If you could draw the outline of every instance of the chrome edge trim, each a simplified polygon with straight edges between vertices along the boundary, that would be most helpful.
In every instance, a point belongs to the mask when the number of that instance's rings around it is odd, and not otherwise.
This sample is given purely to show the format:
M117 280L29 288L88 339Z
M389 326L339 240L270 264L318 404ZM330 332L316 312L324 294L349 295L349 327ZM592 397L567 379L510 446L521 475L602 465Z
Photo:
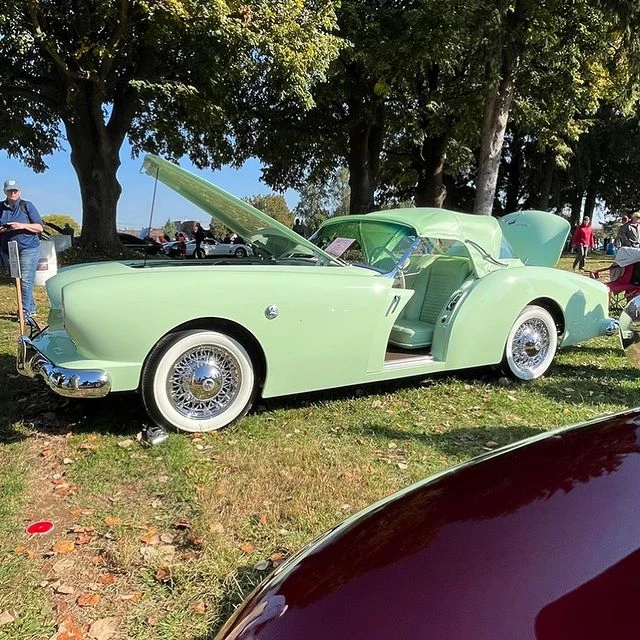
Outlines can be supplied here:
M89 398L97 398L106 396L111 391L111 381L107 372L100 370L78 370L55 366L46 356L39 351L28 337L21 335L18 341L17 360L16 364L18 373L26 377L32 378L40 375L53 392L66 397Z

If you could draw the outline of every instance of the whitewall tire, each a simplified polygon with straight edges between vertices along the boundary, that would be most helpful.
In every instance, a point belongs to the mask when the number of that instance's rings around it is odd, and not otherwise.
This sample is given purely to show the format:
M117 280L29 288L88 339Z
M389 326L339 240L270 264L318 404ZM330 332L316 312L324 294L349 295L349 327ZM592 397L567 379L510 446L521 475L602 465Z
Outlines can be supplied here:
M558 335L556 326L553 318L549 312L543 308L535 305L529 305L523 310L514 323L508 335L503 362L503 366L511 376L523 380L533 380L542 376L550 367L554 359L558 343Z
M245 415L251 406L256 388L256 380L252 359L239 341L223 333L205 330L191 330L168 335L154 347L143 370L141 388L144 404L151 418L159 425L191 432L205 432L220 429Z

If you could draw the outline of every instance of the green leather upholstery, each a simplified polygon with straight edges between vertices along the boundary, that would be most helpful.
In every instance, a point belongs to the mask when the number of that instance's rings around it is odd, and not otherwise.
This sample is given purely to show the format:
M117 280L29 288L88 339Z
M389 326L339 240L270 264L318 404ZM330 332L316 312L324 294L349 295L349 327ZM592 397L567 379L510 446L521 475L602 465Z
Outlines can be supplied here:
M409 349L423 348L431 345L436 322L440 316L443 308L451 296L462 284L470 274L469 262L467 258L455 256L441 256L436 259L413 278L412 282L407 282L407 286L414 289L415 293L393 326L390 336L391 344Z

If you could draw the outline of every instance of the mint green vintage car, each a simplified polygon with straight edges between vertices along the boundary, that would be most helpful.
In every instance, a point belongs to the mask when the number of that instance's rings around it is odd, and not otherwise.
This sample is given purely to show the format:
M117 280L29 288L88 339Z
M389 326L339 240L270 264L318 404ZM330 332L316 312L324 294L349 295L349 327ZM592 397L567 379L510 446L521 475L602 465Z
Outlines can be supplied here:
M143 169L240 235L254 249L255 257L193 261L126 261L85 264L64 268L46 284L51 308L47 328L35 337L19 339L18 370L26 376L41 376L53 391L68 397L98 397L114 392L139 391L150 417L159 425L195 432L218 429L245 415L259 392L264 398L488 365L499 365L517 379L532 380L546 373L558 348L617 331L617 323L608 317L608 295L605 285L579 275L554 269L568 232L568 222L555 215L534 211L510 214L501 219L426 208L402 209L328 219L311 239L305 239L248 204L156 155L146 157Z

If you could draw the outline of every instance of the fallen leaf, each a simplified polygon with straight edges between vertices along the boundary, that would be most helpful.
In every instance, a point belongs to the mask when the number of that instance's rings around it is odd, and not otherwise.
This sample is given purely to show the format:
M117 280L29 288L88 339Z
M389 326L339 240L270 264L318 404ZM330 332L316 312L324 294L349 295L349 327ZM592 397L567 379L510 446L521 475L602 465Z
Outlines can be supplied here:
M160 566L156 572L155 577L158 581L162 583L170 581L172 578L172 571L170 567L164 566Z
M98 640L107 640L115 634L120 624L120 618L114 617L108 617L95 621L90 627L88 633L89 637Z
M191 533L188 537L188 542L194 546L203 546L205 540L204 536L196 536L195 534Z
M122 520L118 517L108 516L104 519L105 526L117 526L122 524Z
M75 590L73 586L64 584L61 584L55 589L56 593L67 595L74 593Z
M255 548L251 543L244 543L240 545L239 546L240 550L244 552L245 554L249 555L253 553Z
M59 554L63 554L68 553L74 550L75 546L74 540L67 539L62 539L53 545L52 548L53 551Z
M220 534L224 533L224 527L221 523L217 522L210 524L209 530L213 533Z
M126 439L118 442L118 447L123 448L129 448L135 444L135 441L131 439Z
M146 544L157 544L161 540L157 534L157 529L152 527L147 530L145 534L140 537L140 541Z
M272 554L269 559L274 563L278 563L282 562L285 558L285 554L279 552L275 552L277 553Z
M263 571L267 569L269 566L269 562L265 560L260 561L254 565L254 568L259 571Z
M204 600L198 600L193 602L189 606L190 611L197 614L206 614L206 604Z
M164 561L169 561L175 556L176 552L176 548L172 545L164 544L157 547L158 555L161 556Z
M10 612L5 610L4 612L0 613L0 626L3 626L11 623L15 621L16 618L14 614Z
M90 534L79 534L76 539L76 544L81 545L88 544L94 540L95 538L96 537Z
M143 594L140 592L135 592L128 594L124 594L120 596L120 599L124 601L129 601L135 603L136 603L141 600Z
M267 519L266 515L261 515L259 519L259 522L260 526L266 526L267 524Z
M95 512L94 511L93 509L83 509L78 507L74 507L69 510L69 514L73 516L84 515L91 515Z
M70 458L64 458L62 462L65 465L69 465L73 463L73 460Z
M55 574L59 574L69 570L75 565L75 561L68 558L63 559L59 560L52 565L52 569Z
M86 635L83 628L78 625L72 618L67 618L59 624L57 633L52 636L49 640L86 640Z
M35 555L34 551L23 546L19 546L14 549L14 553L18 555L23 555L30 559Z
M93 565L104 564L107 560L107 556L103 555L104 554L101 554L93 556L90 560Z
M179 529L188 529L191 527L190 523L186 520L182 518L180 518L172 523L172 526Z
M110 585L114 583L115 583L116 579L115 575L111 573L106 573L101 575L100 575L97 580L100 584L106 585Z
M77 490L77 485L61 485L56 487L53 491L54 495L61 497L65 497L69 495L75 494Z
M77 600L77 604L82 607L95 607L100 602L101 598L100 594L94 593L82 593Z
M176 537L172 534L168 533L164 533L160 535L160 541L167 544L171 544L174 542L175 538Z

